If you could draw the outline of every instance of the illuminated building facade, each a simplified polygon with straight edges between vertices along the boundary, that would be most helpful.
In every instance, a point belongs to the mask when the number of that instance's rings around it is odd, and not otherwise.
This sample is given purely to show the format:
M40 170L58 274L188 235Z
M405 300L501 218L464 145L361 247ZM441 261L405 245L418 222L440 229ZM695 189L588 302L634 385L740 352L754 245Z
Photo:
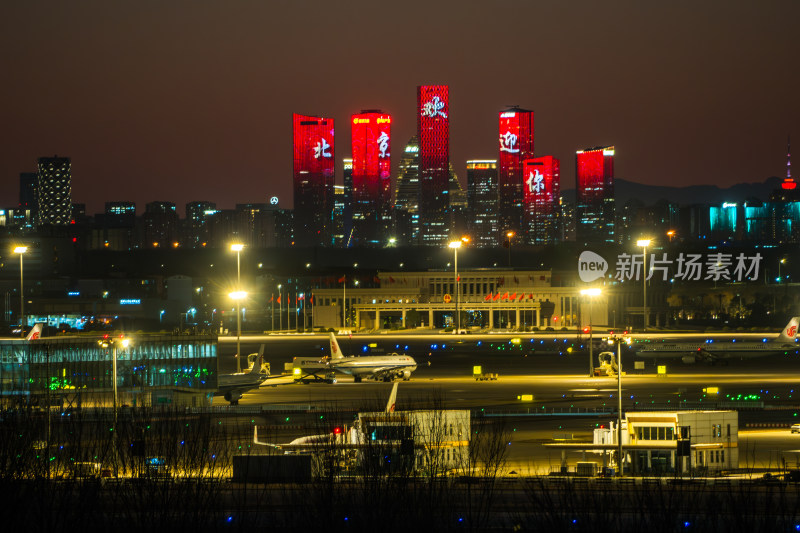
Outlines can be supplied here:
M528 159L523 162L524 178L523 184L524 222L524 237L529 244L539 245L550 244L557 242L559 233L560 195L560 161L550 155L538 158Z
M514 230L519 234L522 228L523 212L523 161L534 157L534 115L533 111L513 107L499 113L499 156L498 183L500 223L503 234L507 230Z
M473 245L479 247L495 247L499 239L498 192L497 181L497 160L467 160L468 227Z
M143 216L143 237L142 248L165 248L174 247L178 240L179 221L175 204L171 202L154 201L146 204Z
M614 166L615 149L611 146L607 147L599 147L576 151L576 241L587 243L593 242L614 244L615 240Z
M334 119L293 114L293 178L294 198L295 246L326 246L331 244L334 203Z
M206 201L191 202L186 204L186 227L185 244L193 248L202 248L208 245L211 240L211 226L213 222L213 218L218 212L215 203Z
M335 229L334 234L334 244L338 247L348 247L352 238L353 230L353 158L345 158L343 161L343 179L344 183L343 187L334 186L335 193L334 224Z
M420 245L442 246L447 242L449 233L450 184L449 149L449 86L435 85L433 86L419 86L417 93L417 131L419 139L419 217Z
M391 227L391 116L376 110L368 110L351 116L352 140L352 218L353 222L352 245L373 246L385 244Z
M43 157L38 159L37 185L38 197L38 225L66 226L70 224L72 219L71 184L71 158L57 157Z

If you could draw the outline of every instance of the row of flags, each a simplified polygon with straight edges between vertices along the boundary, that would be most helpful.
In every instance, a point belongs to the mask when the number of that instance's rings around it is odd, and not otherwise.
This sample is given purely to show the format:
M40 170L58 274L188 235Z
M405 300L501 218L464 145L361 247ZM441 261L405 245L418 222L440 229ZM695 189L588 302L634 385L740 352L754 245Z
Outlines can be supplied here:
M284 303L291 306L292 300L291 295L279 295L276 299L273 292L269 302L274 302L279 304ZM300 295L296 296L295 301L296 305L306 300L305 295L301 293ZM308 301L312 306L314 302L313 294L309 296Z
M485 296L484 301L521 301L525 299L535 299L533 293L519 293L515 292L511 294L507 291L503 294L499 293L499 292L493 295L491 292Z

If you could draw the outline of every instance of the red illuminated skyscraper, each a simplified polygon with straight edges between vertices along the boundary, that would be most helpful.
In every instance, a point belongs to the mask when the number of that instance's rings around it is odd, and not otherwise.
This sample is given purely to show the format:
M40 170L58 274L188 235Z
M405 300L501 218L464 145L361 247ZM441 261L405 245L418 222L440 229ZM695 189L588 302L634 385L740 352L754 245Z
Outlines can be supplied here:
M376 245L385 244L391 224L391 116L376 110L368 110L352 116L351 122L352 134L352 208L353 232L352 245Z
M532 159L528 159L523 162L523 172L524 224L527 243L532 244L553 244L557 239L559 218L560 184L560 161L550 155Z
M615 229L614 223L615 215L614 192L614 161L615 151L614 146L593 148L577 151L576 156L576 241L587 243L614 243Z
M334 119L293 114L293 168L294 190L294 224L295 246L326 246L331 244L331 233L333 220L334 198Z
M441 246L447 242L449 231L449 113L449 86L436 86L419 86L417 96L417 129L419 140L419 221L421 244Z
M504 111L499 112L499 154L498 183L500 226L501 234L505 234L506 230L513 230L518 231L522 229L523 207L523 188L522 161L534 157L534 115L533 111L513 107Z

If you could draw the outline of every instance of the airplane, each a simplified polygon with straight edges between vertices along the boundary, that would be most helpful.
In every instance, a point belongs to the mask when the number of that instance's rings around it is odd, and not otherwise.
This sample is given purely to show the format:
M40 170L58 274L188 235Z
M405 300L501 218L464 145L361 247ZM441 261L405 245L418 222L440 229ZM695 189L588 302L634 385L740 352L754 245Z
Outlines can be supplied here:
M417 369L417 364L411 356L394 353L385 355L365 356L351 356L345 357L342 353L334 334L330 332L330 340L331 358L329 362L330 368L336 371L352 375L356 383L361 382L364 377L372 377L377 380L391 381L395 378L401 378L406 381L410 379L411 373Z
M41 338L43 327L43 323L36 323L26 337L26 341L37 340Z
M742 342L713 342L709 341L662 344L648 344L636 349L636 356L643 358L659 359L666 358L680 358L684 364L692 364L698 362L713 364L721 360L737 358L748 358L765 356L800 349L797 343L798 326L800 325L800 317L793 317L777 337L759 342L748 341Z
M244 393L252 389L258 388L265 380L269 379L269 365L263 363L263 359L264 345L262 344L256 357L253 362L252 367L246 372L227 374L220 374L218 377L218 386L215 395L221 395L232 405L237 405Z
M293 377L295 382L306 384L310 382L317 382L336 383L335 373L330 366L328 357L321 358L317 357L294 357L292 366L293 368Z
M275 444L259 440L257 432L258 427L254 425L254 435L253 440L254 444L268 446L278 450L283 450L285 454L314 451L325 445L336 445L345 448L354 448L365 447L368 442L357 421L352 428L346 428L336 427L331 433L303 436L285 444ZM395 381L384 411L387 415L395 412L397 392L399 383Z

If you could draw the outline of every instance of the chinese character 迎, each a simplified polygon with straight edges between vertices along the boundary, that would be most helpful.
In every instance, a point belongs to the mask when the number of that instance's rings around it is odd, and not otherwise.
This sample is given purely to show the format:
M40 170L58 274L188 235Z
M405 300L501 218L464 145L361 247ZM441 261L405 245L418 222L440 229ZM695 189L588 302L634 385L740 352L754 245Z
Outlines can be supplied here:
M517 135L507 131L506 133L500 136L500 152L505 151L511 153L518 153L520 148L515 148L518 139Z

